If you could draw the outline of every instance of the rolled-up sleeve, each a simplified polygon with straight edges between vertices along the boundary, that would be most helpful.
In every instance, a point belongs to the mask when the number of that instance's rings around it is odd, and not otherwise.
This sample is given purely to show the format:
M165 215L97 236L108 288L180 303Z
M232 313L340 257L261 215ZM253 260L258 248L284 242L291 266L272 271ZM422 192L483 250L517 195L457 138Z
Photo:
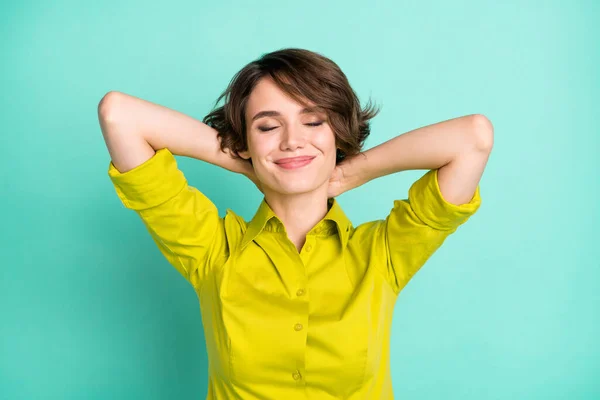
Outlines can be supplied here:
M450 203L444 199L439 186L438 177L438 169L433 169L424 174L420 179L413 183L409 191L409 201L411 206L415 213L421 221L435 229L446 230L453 230L468 220L469 217L475 213L480 206L481 201L479 184L472 198L468 203L457 205Z
M107 171L119 198L126 208L134 210L140 217L163 255L194 287L199 287L213 268L212 259L224 250L226 244L222 220L219 216L217 208L206 196L197 189L189 185L183 173L178 167L175 156L165 147L157 151L151 158L134 168L123 173L118 172L111 160Z
M175 158L169 150L165 148L157 151L150 159L134 168L123 173L119 172L110 160L108 174L124 207L138 211L154 207L163 203L170 199L180 192L187 184L184 174L178 169Z
M449 235L456 231L458 227L467 221L478 209L481 203L480 190L478 185L471 200L467 203L460 205L453 204L444 199L440 190L437 175L438 170L434 169L427 172L410 186L407 200L394 200L394 206L382 225L382 234L384 238L387 261L387 267L386 274L395 292L399 292L442 244Z

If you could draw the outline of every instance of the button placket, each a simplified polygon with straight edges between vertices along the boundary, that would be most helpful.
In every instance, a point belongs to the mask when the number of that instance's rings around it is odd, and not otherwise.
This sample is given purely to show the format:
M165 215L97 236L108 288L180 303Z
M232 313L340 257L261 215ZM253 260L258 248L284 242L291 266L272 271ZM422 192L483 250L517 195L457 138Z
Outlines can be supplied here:
M304 299L304 302L301 298L307 295L306 287L308 283L307 281L306 268L303 267L298 277L296 289L296 295L299 302L299 311L296 315L297 320L292 322L291 331L292 331L291 335L295 338L294 340L299 346L298 358L295 363L296 369L292 371L292 377L298 386L304 386L305 382L300 371L304 366L306 350L306 339L305 324L308 319L308 304ZM298 255L305 266L305 260L302 253L306 253L307 247L312 245L308 240L303 247L302 252Z
M304 358L306 355L306 348L307 332L305 332L305 325L308 316L307 312L301 312L298 316L300 317L298 321L293 325L293 334L296 339L300 345L302 349L299 355L300 359L296 360L296 365L297 369L293 372L292 376L296 383L296 384L301 386L305 384L303 377L300 371L300 369L304 367ZM304 289L300 288L297 291L297 295L300 296L304 295L305 293ZM308 303L304 302L302 303L307 309Z
M310 253L314 248L314 240L312 236L310 235L308 235L306 239L306 241L302 249L302 253Z

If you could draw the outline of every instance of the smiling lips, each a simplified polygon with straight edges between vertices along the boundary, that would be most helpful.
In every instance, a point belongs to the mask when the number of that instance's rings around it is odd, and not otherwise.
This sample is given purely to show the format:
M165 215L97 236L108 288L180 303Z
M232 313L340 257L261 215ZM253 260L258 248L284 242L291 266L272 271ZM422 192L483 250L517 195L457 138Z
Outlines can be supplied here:
M285 169L294 169L302 167L309 164L316 156L299 156L301 157L285 158L276 161L275 164Z

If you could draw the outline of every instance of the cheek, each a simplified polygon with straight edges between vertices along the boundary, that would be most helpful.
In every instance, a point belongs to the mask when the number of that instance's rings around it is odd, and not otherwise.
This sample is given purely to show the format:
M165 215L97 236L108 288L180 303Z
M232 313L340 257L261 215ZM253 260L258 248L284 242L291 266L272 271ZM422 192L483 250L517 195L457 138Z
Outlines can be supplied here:
M326 156L331 156L335 158L336 152L336 143L334 133L330 131L322 135L317 136L315 140L315 145L319 148L324 152Z
M258 137L249 138L248 144L249 148L249 152L252 158L259 158L257 159L263 158L269 154L270 143L267 137L263 137L257 138Z
M265 138L265 140L257 141L254 146L254 154L258 157L262 159L269 158L277 148L277 144L276 141Z

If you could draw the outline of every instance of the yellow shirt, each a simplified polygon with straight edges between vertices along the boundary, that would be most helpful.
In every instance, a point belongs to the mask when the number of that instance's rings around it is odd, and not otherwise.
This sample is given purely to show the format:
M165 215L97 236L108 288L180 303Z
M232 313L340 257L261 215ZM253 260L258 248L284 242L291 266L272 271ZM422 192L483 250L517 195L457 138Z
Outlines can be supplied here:
M396 200L386 218L353 226L335 199L329 199L329 213L309 232L300 253L288 238L283 225L263 199L254 217L248 223L228 208L225 217L220 217L216 206L196 188L189 186L172 153L167 148L158 150L152 158L131 170L121 174L110 161L108 173L122 204L139 215L163 255L193 287L199 299L209 362L207 399L262 399L320 399L393 399L389 354L390 331L394 306L398 294L411 278L451 233L477 210L480 204L479 185L471 202L458 206L444 200L439 189L436 169L428 171L410 187L407 200Z

